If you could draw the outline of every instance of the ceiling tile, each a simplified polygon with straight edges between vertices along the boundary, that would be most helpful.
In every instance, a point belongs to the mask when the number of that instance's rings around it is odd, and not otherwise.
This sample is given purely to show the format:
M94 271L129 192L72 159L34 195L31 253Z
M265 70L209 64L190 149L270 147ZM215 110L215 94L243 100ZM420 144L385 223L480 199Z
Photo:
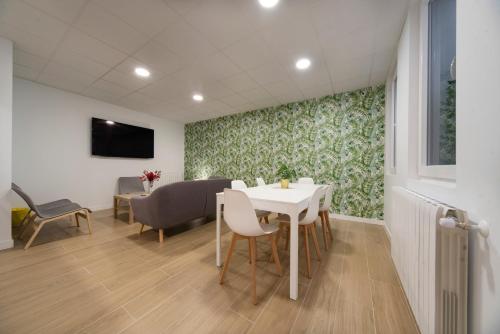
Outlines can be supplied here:
M82 92L84 89L97 79L96 77L76 70L68 66L52 61L50 61L40 75L37 81L58 88L78 93Z
M122 20L107 11L93 2L90 2L85 8L83 12L76 22L76 27L91 36L104 42L110 46L126 53L132 53L139 49L147 40L147 35L140 33Z
M18 48L14 48L14 64L24 66L22 67L27 67L35 71L39 72L45 67L48 62L48 59L26 52Z
M182 15L184 15L197 6L202 0L164 0L165 3L171 8L178 13Z
M251 69L263 64L272 62L275 58L264 40L258 35L253 35L237 42L222 50L233 62L243 69Z
M30 53L36 55L47 58L49 58L56 48L58 41L54 39L54 40L49 41L41 39L40 37L28 31L24 31L8 24L4 22L0 21L0 36L4 37L10 40L14 41L14 46Z
M74 52L68 48L59 48L55 53L53 57L54 60L62 64L66 65L75 69L94 76L99 77L108 71L110 67L97 62L78 53Z
M43 40L49 42L59 41L67 30L68 26L60 21L33 7L21 1L15 0L5 0L0 3L0 22L14 29L18 29L22 31L29 32L34 35Z
M265 90L269 92L272 96L282 103L292 102L301 100L305 99L301 91L295 83L291 81L280 81L264 86Z
M328 61L328 66L330 70L333 83L341 82L347 79L355 77L360 77L365 75L369 75L372 65L372 55L368 55L366 56L358 57L354 57L348 60L336 60Z
M91 86L85 89L81 94L88 97L102 101L110 103L117 104L118 97L109 92L97 87Z
M135 92L131 94L124 97L118 101L118 104L127 108L140 111L144 111L148 110L157 105L161 104L161 101L152 98L143 94Z
M220 98L220 101L224 103L229 106L234 108L243 106L248 104L248 100L237 94L232 94L234 95L231 95Z
M142 78L135 76L132 72L128 74L115 70L110 70L107 74L103 76L103 79L107 81L115 84L124 88L128 90L133 90L131 91L137 90L146 86L152 82L149 78Z
M188 22L194 26L200 31L217 47L221 49L249 35L253 32L258 29L250 17L241 9L242 1L224 0L214 0L212 1L204 1L187 13L185 17Z
M163 45L157 42L152 41L147 44L134 54L134 57L148 66L159 70L165 74L169 74L179 70L184 63L182 58L173 53L169 50Z
M256 88L244 91L238 92L238 94L245 98L251 103L253 104L254 101L258 100L262 100L268 98L272 98L272 96L264 89L260 87Z
M363 76L354 77L340 81L335 81L334 84L334 91L335 93L346 92L358 89L362 87L368 87L369 85L369 75L361 75Z
M95 89L100 90L108 94L117 100L131 93L132 89L126 88L115 83L108 81L104 79L99 79L90 86Z
M166 3L161 0L129 0L125 1L121 0L99 0L99 4L126 22L137 30L151 37L163 30L166 26L180 19L180 16L167 6Z
M31 5L67 23L71 24L77 17L81 10L83 6L88 0L24 0Z
M99 63L112 67L124 60L127 56L125 53L121 52L90 36L75 29L71 29L67 34L58 49L67 49L80 54Z
M301 88L302 91L305 98L306 99L321 97L328 95L332 95L333 93L333 88L331 84L329 83L324 84L318 83L318 84L305 87Z
M221 83L228 87L229 87L236 92L258 88L259 86L255 80L250 77L247 73L240 73L233 76L228 77L221 80Z
M162 101L169 101L173 98L185 97L186 98L191 96L192 92L189 88L184 85L180 85L176 80L171 77L165 77L145 87L140 90L141 93L152 97Z
M285 81L291 80L291 79L286 69L277 63L269 63L262 65L255 68L247 71L248 74L258 83L262 85L266 85L274 82Z
M198 31L193 27L182 21L180 21L168 26L165 31L156 36L155 40L166 46L170 50L180 56L187 61L191 62L198 58L212 54L218 50Z

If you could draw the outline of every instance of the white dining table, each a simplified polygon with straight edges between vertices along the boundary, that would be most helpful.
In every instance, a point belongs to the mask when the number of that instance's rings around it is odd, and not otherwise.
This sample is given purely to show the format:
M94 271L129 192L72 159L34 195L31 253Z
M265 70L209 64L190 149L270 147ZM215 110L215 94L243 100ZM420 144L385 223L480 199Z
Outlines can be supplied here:
M290 298L294 300L298 299L298 225L299 215L303 210L307 208L314 192L317 188L321 188L323 192L322 197L326 192L326 187L323 185L291 183L288 189L282 189L279 184L273 184L243 189L242 191L246 193L251 201L254 209L256 209L290 215L290 226L291 230L290 241ZM224 192L216 194L216 263L217 267L222 267L221 254L221 222L222 206L224 203Z

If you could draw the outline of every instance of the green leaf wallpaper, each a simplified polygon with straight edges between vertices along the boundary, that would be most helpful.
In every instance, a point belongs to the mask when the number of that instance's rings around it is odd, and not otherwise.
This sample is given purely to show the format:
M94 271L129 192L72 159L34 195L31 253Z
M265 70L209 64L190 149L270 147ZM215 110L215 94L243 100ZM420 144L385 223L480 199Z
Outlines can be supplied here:
M192 123L185 125L185 179L205 178L214 175L243 180L250 186L254 186L256 177L263 177L267 183L277 182L276 172L282 162L296 170L298 177L313 177L316 183L335 183L332 212L361 217L383 219L384 143L384 116L385 94L384 85L279 106Z

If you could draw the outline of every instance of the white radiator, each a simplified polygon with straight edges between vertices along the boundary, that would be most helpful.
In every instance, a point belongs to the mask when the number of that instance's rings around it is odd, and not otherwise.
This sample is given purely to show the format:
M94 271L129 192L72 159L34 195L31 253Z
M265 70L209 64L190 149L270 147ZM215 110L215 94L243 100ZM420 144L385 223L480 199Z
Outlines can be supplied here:
M466 213L400 187L393 187L394 198L392 211L391 240L391 254L405 292L420 330L421 334L467 334L467 279L468 245L467 231L457 228L444 228L439 225L439 219L448 216L453 216L459 219L466 217Z
M184 181L184 174L181 172L170 172L168 173L162 173L162 174L159 181L154 185L155 189L159 187L164 185L182 181Z

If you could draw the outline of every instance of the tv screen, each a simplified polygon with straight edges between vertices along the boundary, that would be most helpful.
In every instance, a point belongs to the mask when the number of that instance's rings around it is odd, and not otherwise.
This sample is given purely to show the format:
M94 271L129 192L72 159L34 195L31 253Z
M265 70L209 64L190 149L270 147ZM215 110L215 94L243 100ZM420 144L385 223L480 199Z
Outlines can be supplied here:
M154 130L146 128L96 118L92 118L92 155L108 157L139 158L154 158Z

